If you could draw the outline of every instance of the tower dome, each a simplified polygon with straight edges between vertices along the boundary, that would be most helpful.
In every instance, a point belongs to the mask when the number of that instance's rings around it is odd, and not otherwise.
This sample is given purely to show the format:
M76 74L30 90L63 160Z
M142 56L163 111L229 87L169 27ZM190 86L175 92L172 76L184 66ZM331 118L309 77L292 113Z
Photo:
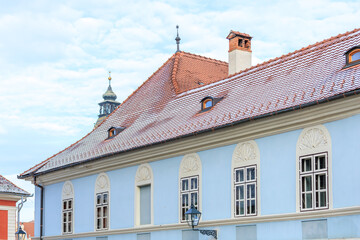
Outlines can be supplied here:
M99 103L100 109L97 122L95 123L95 127L97 126L109 115L120 105L120 102L116 101L117 97L115 93L113 91L111 85L111 81L112 79L110 74L112 73L110 71L109 74L109 78L108 76L109 84L107 91L102 96L104 100L103 101Z

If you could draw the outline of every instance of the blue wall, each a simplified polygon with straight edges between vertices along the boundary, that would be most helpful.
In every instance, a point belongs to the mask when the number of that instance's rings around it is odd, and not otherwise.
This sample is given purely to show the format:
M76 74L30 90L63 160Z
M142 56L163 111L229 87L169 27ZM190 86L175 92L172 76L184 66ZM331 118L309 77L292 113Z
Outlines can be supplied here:
M302 130L297 130L282 134L256 139L260 152L260 171L261 215L292 213L296 212L296 144ZM360 132L360 114L346 119L324 124L330 133L332 142L332 160L333 204L334 208L340 208L360 205L360 158L357 152L360 147L358 136ZM198 153L202 162L202 178L200 184L202 188L202 220L214 220L227 219L231 217L231 167L232 155L236 144L199 152ZM149 163L153 169L154 225L179 223L179 169L182 156ZM110 229L130 228L134 226L134 202L135 176L138 166L134 166L107 172L111 183ZM75 222L74 229L75 233L88 232L94 232L94 187L97 174L72 180L75 193ZM61 235L61 199L62 183L45 186L45 235ZM258 223L258 240L277 233L277 239L286 239L288 233L290 232L296 235L297 239L301 239L301 221L293 221L289 222ZM329 236L340 237L346 235L360 237L359 229L360 216L331 218L328 222L329 230ZM36 211L36 235L39 235L39 192L37 188L35 201ZM234 236L235 231L233 226L222 226L220 232L225 238ZM173 237L170 239L178 239L178 231L167 232ZM154 236L160 236L155 239L162 239L163 232L153 232ZM130 234L125 239L137 239ZM285 232L279 231L287 228Z

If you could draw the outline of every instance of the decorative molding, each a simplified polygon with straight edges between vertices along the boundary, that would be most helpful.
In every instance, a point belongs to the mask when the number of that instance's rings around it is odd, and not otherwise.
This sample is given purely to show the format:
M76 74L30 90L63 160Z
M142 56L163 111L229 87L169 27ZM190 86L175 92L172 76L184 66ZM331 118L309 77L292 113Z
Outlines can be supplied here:
M255 141L247 141L249 142L238 143L236 147L233 154L233 161L234 163L243 164L249 164L245 162L254 161L258 159L259 157L259 151L257 145Z
M320 147L325 147L328 145L328 141L327 138L324 133L320 128L314 127L316 128L311 128L306 130L302 135L301 139L300 140L299 149L303 151L303 150L312 149L310 150L316 149Z
M335 217L339 216L360 215L360 206L351 207L327 210L312 211L306 212L296 213L278 214L274 215L258 216L241 218L229 219L215 220L205 221L201 221L198 227L200 228L224 226L244 224L250 224L271 222L288 221L294 221L307 219L324 218ZM168 224L136 227L130 228L116 229L99 232L89 232L83 233L71 234L64 236L59 235L55 236L46 236L42 238L45 240L53 240L72 239L86 237L93 237L107 235L116 235L137 233L159 231L178 230L189 229L187 223L179 223L175 224ZM32 238L35 240L39 240L39 238Z
M191 153L184 156L181 162L180 167L180 178L186 177L189 176L199 175L201 172L201 161L199 155L195 153Z
M151 183L153 176L152 170L150 165L148 164L141 164L138 168L135 179L136 186L148 184L152 184Z
M110 181L106 173L100 173L96 180L95 187L95 193L103 192L108 191L110 191Z
M166 143L154 145L150 147L122 153L107 157L103 157L101 161L93 161L75 166L48 173L44 175L37 176L37 182L46 186L52 184L71 179L88 176L99 172L134 166L141 164L179 156L190 153L238 143L239 142L260 138L304 128L315 125L347 118L360 113L360 95L356 95L334 101L313 106L307 108L275 115L270 117L246 122L212 132L208 132ZM25 180L32 181L33 177L29 177Z
M65 199L74 198L74 189L72 183L70 181L66 181L63 186L62 191L62 199Z

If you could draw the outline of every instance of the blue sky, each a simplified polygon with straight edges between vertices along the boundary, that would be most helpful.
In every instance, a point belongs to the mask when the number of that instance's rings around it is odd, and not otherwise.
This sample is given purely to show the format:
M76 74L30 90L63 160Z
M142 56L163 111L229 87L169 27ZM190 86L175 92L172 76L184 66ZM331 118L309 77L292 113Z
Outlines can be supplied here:
M0 173L32 193L32 184L16 179L16 175L49 157L76 141L91 130L97 118L99 102L107 87L107 71L112 70L113 88L121 102L166 61L175 51L176 24L180 24L181 50L222 60L227 61L228 44L226 37L231 29L250 34L253 38L252 47L254 64L279 56L341 33L359 28L360 1L305 0L297 1L238 1L127 1L111 0L93 1L89 0L49 1L40 0L26 1L8 1L0 0L0 162ZM29 201L23 209L22 221L33 220L33 199Z

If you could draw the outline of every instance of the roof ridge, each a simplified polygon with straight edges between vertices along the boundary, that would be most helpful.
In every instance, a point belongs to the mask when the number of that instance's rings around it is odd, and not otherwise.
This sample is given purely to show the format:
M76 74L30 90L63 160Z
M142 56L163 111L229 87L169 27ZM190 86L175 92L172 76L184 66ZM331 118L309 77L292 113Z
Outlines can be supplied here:
M223 78L225 79L233 77L240 74L241 73L247 72L251 70L262 66L285 58L298 53L301 52L303 52L311 48L318 46L327 42L330 42L336 39L340 38L344 36L349 35L358 31L360 31L360 28L355 28L354 30L345 32L346 33L339 34L315 43L294 51L280 56L258 64L245 69L241 71L228 76L227 78ZM222 80L224 79L220 79L219 81Z
M18 176L22 176L25 173L31 170L35 170L36 171L38 170L46 164L49 160L63 152L67 150L81 141L91 134L93 132L105 122L106 122L108 118L112 115L124 104L146 83L157 73L172 59L174 58L175 54L174 54L163 64L146 80L131 94L111 113L96 127L92 129L92 130L83 137L77 141L61 151L55 154L43 161L31 168L25 171ZM36 169L34 169L38 166L40 166Z
M8 179L2 175L0 173L0 177L4 178L6 180L13 185L19 189L23 191L29 195L30 195L30 193L22 188L18 186Z
M217 63L219 64L228 65L228 63L224 61L212 58L207 57L200 55L187 52L182 51L182 53L187 54L185 55L189 55L189 56L194 58L195 57L208 61Z
M176 80L176 76L178 68L179 59L182 54L182 52L176 52L175 54L175 58L173 66L173 72L172 70L171 80L174 87L176 93L178 94L180 92L178 84Z

